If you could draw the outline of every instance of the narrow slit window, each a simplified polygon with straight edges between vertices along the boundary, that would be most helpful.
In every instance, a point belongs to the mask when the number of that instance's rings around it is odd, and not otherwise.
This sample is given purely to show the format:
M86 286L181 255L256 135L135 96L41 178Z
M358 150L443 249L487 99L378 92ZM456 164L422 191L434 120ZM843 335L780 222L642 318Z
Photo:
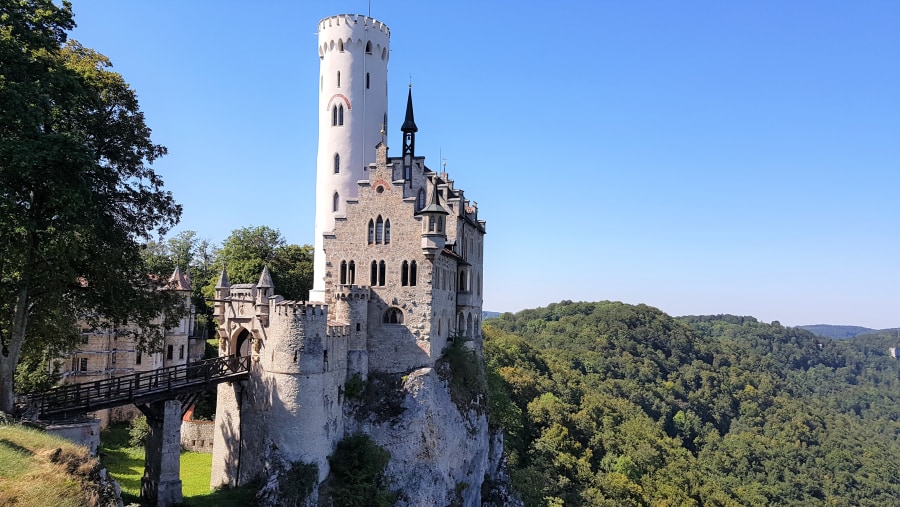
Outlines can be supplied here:
M335 153L334 158L334 173L336 174L340 172L340 155L337 153Z
M374 230L374 221L370 218L368 225L368 244L373 244L375 235Z
M335 212L339 211L339 206L340 200L339 193L335 192L333 196L333 211Z
M417 272L417 264L415 260L410 262L409 271L409 286L416 286Z
M371 286L377 286L378 278L378 268L377 261L373 260L371 264L370 283Z
M409 266L408 262L404 260L401 265L401 286L408 286L408 277L409 273L408 272Z
M370 87L370 73L367 72L366 75L366 89L369 89Z
M384 286L385 284L385 260L384 262L383 260L379 262L378 271L378 278L379 286Z
M337 88L340 88L341 86L341 72L339 71L337 71L337 79L336 84L337 82Z
M355 284L355 262L351 260L349 263L348 268L348 272L349 284Z
M347 263L346 261L342 261L340 267L340 284L344 286L347 282Z
M338 125L341 126L344 124L344 109L342 104L338 108Z

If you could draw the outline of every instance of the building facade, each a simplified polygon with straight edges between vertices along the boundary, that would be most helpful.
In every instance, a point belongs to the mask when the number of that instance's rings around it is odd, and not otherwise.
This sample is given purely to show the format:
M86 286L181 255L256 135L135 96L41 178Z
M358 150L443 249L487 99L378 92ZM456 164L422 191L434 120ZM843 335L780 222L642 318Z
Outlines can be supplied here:
M389 157L385 140L387 120L387 66L390 32L383 23L362 15L339 15L319 22L320 94L320 132L316 188L315 280L310 302L288 301L276 295L267 268L256 284L230 284L224 269L217 284L214 314L219 326L220 354L252 355L250 380L218 386L211 486L244 484L265 471L268 454L276 449L286 460L318 464L321 480L328 474L327 458L344 435L343 400L344 384L356 375L365 380L371 372L404 373L434 365L451 339L463 339L480 350L485 221L479 219L477 204L467 199L446 172L432 171L414 151L417 132L410 89L401 128L402 144L400 157Z
M61 384L85 383L172 366L183 365L203 358L206 337L195 333L194 311L187 311L176 328L166 330L161 349L156 352L148 353L140 351L131 337L136 330L129 326L92 328L83 322L81 326L81 342L74 352L58 360L62 363ZM140 413L133 404L97 412L95 416L100 420L101 427L105 427L109 422L128 421ZM183 298L186 310L190 309L191 287L189 277L177 268L168 281L168 289L177 291Z

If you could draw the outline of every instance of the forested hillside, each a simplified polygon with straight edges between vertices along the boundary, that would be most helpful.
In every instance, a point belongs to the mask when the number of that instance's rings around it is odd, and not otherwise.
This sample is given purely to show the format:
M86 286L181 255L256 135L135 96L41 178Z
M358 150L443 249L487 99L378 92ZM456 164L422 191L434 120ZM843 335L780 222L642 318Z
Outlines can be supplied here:
M887 355L887 339L830 340L800 329L762 323L751 317L715 316L673 318L651 307L610 302L576 303L566 301L543 308L504 315L485 324L485 346L492 421L505 429L511 474L527 505L691 506L772 505L896 505L900 496L900 387L898 362Z

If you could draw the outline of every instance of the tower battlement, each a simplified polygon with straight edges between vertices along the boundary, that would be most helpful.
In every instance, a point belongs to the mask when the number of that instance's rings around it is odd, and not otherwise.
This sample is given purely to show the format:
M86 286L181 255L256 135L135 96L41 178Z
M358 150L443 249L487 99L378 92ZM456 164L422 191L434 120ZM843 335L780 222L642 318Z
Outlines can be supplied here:
M302 318L309 321L320 320L327 318L328 308L327 304L285 300L274 304L275 308L275 315L282 316L292 316Z
M340 14L324 18L319 22L318 27L320 33L327 31L335 27L350 27L351 29L359 27L366 28L364 27L372 28L379 31L389 38L390 30L386 24L373 18L359 14Z

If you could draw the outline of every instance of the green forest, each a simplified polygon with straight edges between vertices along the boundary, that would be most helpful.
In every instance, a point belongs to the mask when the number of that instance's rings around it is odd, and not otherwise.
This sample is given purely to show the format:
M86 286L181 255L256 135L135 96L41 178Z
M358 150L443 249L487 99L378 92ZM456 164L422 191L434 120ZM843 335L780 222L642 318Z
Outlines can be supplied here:
M503 315L485 322L485 351L491 423L503 429L512 481L528 506L593 505L624 506L717 506L830 505L885 506L900 503L900 391L898 387L900 366L887 350L897 342L887 331L839 341L817 336L808 331L731 315L672 317L652 307L611 302L585 303L565 301L542 308Z

